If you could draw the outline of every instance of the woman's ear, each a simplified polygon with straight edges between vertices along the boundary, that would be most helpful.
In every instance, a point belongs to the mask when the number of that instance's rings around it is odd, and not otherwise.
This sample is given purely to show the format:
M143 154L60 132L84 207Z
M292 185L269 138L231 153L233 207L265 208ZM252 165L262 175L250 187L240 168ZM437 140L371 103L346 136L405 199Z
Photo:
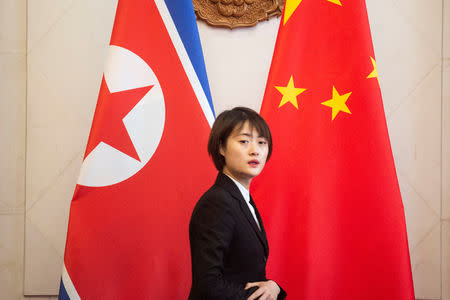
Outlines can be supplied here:
M222 143L219 147L219 152L222 156L226 156L224 154L224 148Z

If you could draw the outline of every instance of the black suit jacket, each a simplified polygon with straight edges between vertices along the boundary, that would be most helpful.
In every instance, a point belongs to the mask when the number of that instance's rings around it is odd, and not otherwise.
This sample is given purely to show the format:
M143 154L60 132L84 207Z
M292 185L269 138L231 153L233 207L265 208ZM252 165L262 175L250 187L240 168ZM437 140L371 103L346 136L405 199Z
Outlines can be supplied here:
M236 184L226 175L220 172L214 184L200 199L196 205L191 217L189 228L192 268L192 286L188 300L246 300L257 288L244 290L246 282L267 281L265 269L269 251L267 239L262 220L257 210L255 210L261 229L260 231L249 208ZM281 288L278 299L284 299L287 295Z

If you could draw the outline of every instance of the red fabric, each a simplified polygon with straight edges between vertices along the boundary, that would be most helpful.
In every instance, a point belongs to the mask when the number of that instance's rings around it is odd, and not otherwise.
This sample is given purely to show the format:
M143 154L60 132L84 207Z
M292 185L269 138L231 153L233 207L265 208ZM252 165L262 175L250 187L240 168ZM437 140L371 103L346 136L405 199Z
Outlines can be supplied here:
M377 78L366 78L374 69L370 57L375 58L364 0L341 1L342 6L326 1L303 0L285 24L281 21L261 112L271 128L274 146L273 155L262 173L252 184L252 192L266 226L270 247L268 277L278 281L287 291L288 299L335 300L362 299L414 299L414 295L404 213L385 118L379 84ZM320 103L332 99L333 85L340 95L351 93L346 104L352 114L340 111L332 121L332 109ZM298 110L290 102L279 107L283 95L274 86L286 86L292 75L295 87L307 89L297 96Z
M200 195L213 183L216 172L206 152L207 140L210 128L186 75L160 16L153 1L119 1L111 41L112 45L124 47L141 57L152 69L158 78L163 92L166 112L164 130L159 146L149 162L136 174L124 181L110 186L98 187L77 186L71 203L69 224L64 263L81 299L187 299L191 282L188 225L191 212ZM92 129L87 152L105 137L104 133L112 123L111 116L101 116L116 109L102 109L98 105L94 118L93 126L102 127ZM123 92L119 101L129 101L129 109L135 105L135 95L140 93L139 89L127 99L127 94ZM126 133L120 136L111 134L108 138L116 140L122 138L121 145L131 142ZM120 148L132 157L136 155L132 146ZM103 102L103 108L113 102ZM99 98L106 96L102 89Z

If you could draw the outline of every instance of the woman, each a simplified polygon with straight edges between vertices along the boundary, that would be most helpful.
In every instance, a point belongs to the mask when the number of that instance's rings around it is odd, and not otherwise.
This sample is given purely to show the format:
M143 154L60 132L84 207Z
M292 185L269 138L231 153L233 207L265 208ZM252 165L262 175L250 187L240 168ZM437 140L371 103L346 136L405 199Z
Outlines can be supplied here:
M208 143L208 151L219 173L214 184L200 199L196 205L192 214L189 229L193 277L189 300L222 300L284 299L287 295L275 282L266 278L265 269L269 251L265 230L260 216L249 193L251 180L261 172L272 151L272 141L270 131L265 121L253 110L241 106L231 110L225 111L218 116L212 128Z

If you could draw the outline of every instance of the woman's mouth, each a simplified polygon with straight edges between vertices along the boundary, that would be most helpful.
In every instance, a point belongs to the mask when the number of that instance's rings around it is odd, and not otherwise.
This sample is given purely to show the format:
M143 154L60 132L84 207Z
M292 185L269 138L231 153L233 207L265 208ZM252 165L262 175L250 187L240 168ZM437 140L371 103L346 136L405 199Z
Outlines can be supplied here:
M257 167L259 165L259 161L257 160L252 160L247 163L252 167Z

